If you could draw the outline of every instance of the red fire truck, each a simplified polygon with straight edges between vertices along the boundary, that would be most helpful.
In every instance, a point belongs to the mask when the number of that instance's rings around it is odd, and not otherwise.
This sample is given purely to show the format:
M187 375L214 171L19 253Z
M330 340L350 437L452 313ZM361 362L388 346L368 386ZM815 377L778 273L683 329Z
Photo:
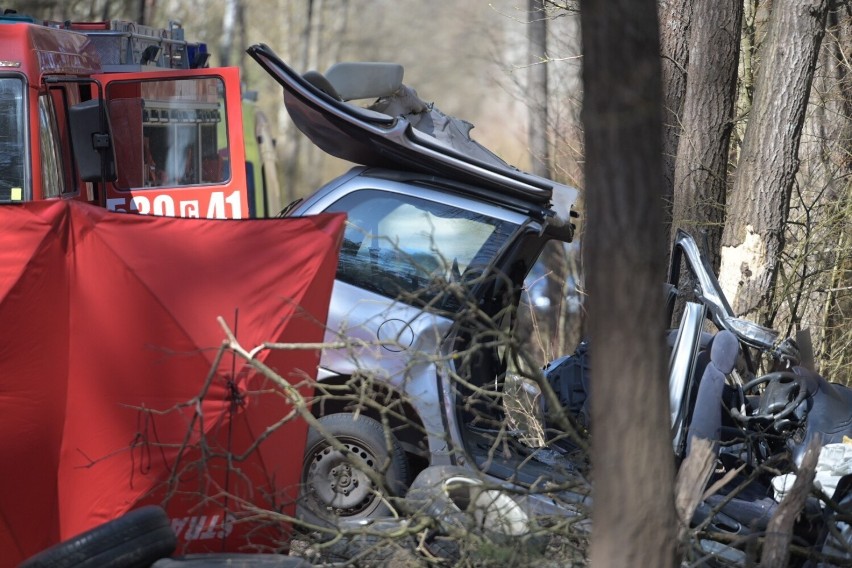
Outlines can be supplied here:
M244 139L240 75L237 68L209 67L206 44L185 41L182 26L172 23L168 29L157 29L124 21L43 23L22 15L8 13L0 17L0 204L55 198L77 199L101 205L114 211L182 217L241 218L274 215L280 208L279 197L264 190L263 175L255 175L262 164L246 163L246 147L258 144L255 138Z

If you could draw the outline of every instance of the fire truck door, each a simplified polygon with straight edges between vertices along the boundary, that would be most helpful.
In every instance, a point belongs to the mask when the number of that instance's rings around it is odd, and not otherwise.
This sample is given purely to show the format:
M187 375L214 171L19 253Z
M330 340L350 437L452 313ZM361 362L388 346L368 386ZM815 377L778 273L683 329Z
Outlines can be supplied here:
M97 78L103 82L107 110L114 137L117 180L107 189L107 208L117 211L174 216L211 218L243 218L249 215L251 201L246 180L239 74L237 68L215 68L104 74Z

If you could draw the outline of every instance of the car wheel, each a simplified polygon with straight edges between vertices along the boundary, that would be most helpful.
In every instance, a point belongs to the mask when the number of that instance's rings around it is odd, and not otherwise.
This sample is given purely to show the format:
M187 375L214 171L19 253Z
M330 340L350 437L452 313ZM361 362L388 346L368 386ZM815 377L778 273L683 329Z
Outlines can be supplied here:
M159 559L169 556L176 549L177 537L164 510L157 506L145 506L131 511L120 517L51 547L24 561L19 568L146 568Z
M341 413L324 416L319 419L323 432L313 428L309 429L302 474L302 492L297 513L301 520L321 526L337 526L340 520L372 519L391 515L386 497L402 495L407 484L408 468L406 455L393 435L386 438L384 428L379 422L361 414ZM371 478L352 461L351 456L356 456L374 471L381 475L384 481L383 486L376 485ZM334 448L328 438L332 438L344 446L344 450Z

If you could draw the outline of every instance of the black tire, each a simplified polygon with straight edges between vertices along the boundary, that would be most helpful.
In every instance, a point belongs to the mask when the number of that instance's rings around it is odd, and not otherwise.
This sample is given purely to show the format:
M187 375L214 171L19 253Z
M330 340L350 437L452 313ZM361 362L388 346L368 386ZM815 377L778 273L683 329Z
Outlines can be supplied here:
M307 560L298 557L275 554L229 553L200 553L185 555L173 558L166 558L156 561L150 568L205 568L228 567L237 568L270 567L293 568L308 568L312 566Z
M177 544L177 537L164 510L157 506L146 506L129 512L115 520L108 522L68 540L55 545L33 556L22 563L19 568L147 568L154 562L173 553Z
M549 540L547 535L535 530L527 515L509 495L502 491L488 487L476 473L458 466L432 466L423 470L413 481L404 501L406 511L414 517L423 516L434 519L436 525L434 537L426 544L431 553L438 557L450 560L457 560L460 553L460 543L479 539L489 541L495 544L514 547L523 555L542 554Z
M346 446L347 452L336 451L322 432L311 428L308 433L302 473L302 493L296 515L302 520L313 525L332 527L343 521L384 517L391 514L386 498L402 495L407 487L408 475L407 457L396 439L390 434L390 448L387 443L383 427L379 422L361 414L341 413L323 416L319 421L326 434ZM347 458L350 453L358 456L383 477L384 486L377 486ZM380 471L384 463L389 464L385 471Z

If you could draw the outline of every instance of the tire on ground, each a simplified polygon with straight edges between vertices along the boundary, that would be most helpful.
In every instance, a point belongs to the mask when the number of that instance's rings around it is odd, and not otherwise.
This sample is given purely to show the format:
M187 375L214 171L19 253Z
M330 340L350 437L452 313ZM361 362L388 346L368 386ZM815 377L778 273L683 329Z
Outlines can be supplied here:
M305 522L322 527L336 527L341 520L371 519L389 516L391 511L386 497L403 495L409 477L407 458L399 443L391 433L387 436L381 423L362 414L340 413L321 417L319 421L325 433L310 427L308 433L302 475L302 490L296 515ZM351 454L357 456L383 478L385 484L377 486L350 458ZM345 451L334 449L326 435L345 445Z
M53 546L25 560L18 568L147 568L154 562L173 553L177 544L177 537L164 510L160 507L152 505L133 510L120 517Z

